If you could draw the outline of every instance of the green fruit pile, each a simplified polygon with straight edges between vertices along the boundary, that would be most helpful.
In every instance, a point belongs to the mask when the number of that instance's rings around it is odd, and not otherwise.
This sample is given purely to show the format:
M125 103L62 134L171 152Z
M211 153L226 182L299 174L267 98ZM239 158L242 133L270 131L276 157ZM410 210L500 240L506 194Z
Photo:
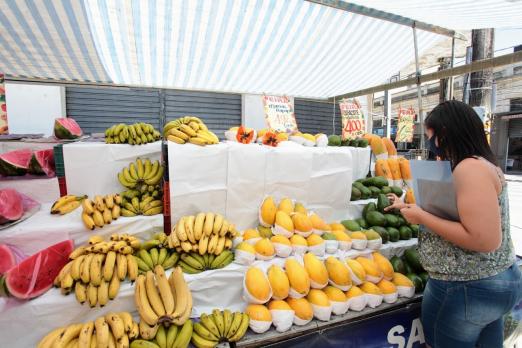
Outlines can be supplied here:
M234 258L234 254L229 250L224 250L218 255L211 254L205 253L207 254L201 255L197 252L185 253L181 254L180 260L177 265L180 266L184 273L193 274L201 273L206 270L218 269L223 268L232 262Z
M169 250L165 245L168 236L163 232L155 235L152 240L147 241L141 244L140 250L135 253L139 271L140 274L148 271L152 271L157 265L161 265L166 270L176 266L179 260L179 255L177 252Z
M341 136L337 135L330 135L328 138L328 146L348 146L355 147L366 148L369 144L368 140L363 138L349 139L342 139Z
M142 122L130 125L122 124L115 125L105 130L105 140L107 144L122 144L139 145L157 141L161 139L161 133L150 124L147 124Z
M393 256L390 261L395 272L403 274L411 280L415 286L416 292L422 292L426 286L429 276L420 263L418 251L414 248L410 248L405 251L402 257L397 256Z
M194 324L191 320L187 320L183 325L171 325L167 328L163 325L156 325L153 327L149 327L140 320L140 339L136 339L130 343L130 348L171 348L175 347L184 348L188 347L193 334L193 328Z
M395 186L388 186L388 181L385 177L379 176L367 178L356 180L352 185L351 196L350 200L355 201L363 199L377 198L379 194L388 194L392 193L400 197L404 194L402 188Z
M215 308L210 315L202 314L199 323L194 324L191 343L196 347L215 347L220 342L228 341L229 342L237 342L243 337L247 330L249 325L249 317L246 313L236 312L233 313L229 310L221 311Z

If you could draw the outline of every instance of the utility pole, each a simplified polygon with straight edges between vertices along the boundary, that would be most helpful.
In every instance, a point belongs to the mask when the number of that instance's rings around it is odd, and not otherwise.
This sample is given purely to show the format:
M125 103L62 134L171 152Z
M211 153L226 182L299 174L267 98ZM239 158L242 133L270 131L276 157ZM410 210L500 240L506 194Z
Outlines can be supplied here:
M493 69L486 69L471 73L470 80L470 94L469 105L474 106L484 106L487 113L491 112L491 92L493 76ZM472 61L475 61L494 57L494 29L490 28L488 29L484 29L472 30Z
M449 79L448 78L439 80L439 103L441 103L449 99L450 89L449 83ZM447 58L443 57L438 59L439 65L438 71L439 69L439 71L447 69L450 65L451 61L451 58Z

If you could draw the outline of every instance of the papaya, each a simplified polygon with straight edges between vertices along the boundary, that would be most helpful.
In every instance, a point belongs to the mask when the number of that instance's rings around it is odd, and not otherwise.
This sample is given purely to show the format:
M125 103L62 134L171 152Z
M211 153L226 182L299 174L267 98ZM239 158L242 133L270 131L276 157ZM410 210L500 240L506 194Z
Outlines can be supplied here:
M377 158L377 156L387 158L388 153L385 145L381 138L375 135L374 136L371 141L370 144L372 151Z
M249 129L243 126L240 126L237 131L236 136L236 140L241 143L246 144L248 144L252 142L254 138L255 132L253 129Z
M402 180L402 179L399 162L396 158L388 158L387 163L388 161L388 165L391 171L392 177L395 181L399 181Z
M375 173L377 176L381 176L385 177L388 181L388 183L393 184L393 177L387 161L388 160L382 159L378 159L375 164Z
M416 202L416 201L413 189L412 188L408 188L406 192L405 198L404 199L405 203L411 204L415 204Z
M412 179L410 165L409 160L405 158L401 157L397 159L398 160L400 168L401 176L403 180L410 180Z
M382 140L386 148L389 157L390 156L395 156L397 155L397 151L395 145L391 139L383 137Z

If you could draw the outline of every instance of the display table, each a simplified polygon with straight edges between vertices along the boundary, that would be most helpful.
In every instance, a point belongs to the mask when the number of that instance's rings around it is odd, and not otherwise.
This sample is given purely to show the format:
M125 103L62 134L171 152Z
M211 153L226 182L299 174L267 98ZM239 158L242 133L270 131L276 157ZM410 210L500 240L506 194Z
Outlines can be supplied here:
M49 212L52 204L43 204L40 210L30 218L11 227L0 231L0 243L6 243L16 246L28 255L32 254L42 249L66 239L73 239L76 246L86 243L89 237L95 234L104 236L108 236L113 233L127 233L135 235L144 240L148 239L154 233L163 231L163 215L128 217L121 217L102 228L97 228L93 231L87 230L83 224L81 217L81 207L70 213L65 215L51 215Z
M7 347L32 347L48 332L57 327L77 322L85 322L114 311L129 311L137 317L134 301L134 287L128 280L121 284L119 293L115 299L102 308L98 307L91 309L87 304L81 305L77 302L73 293L64 297L59 290L54 288L43 295L30 301L25 302L9 299L7 303L5 299L0 299L0 335L3 339L1 344ZM185 278L191 290L194 305L192 317L198 317L203 313L210 313L214 308L227 309L233 311L244 310L247 304L242 295L243 287L243 279L248 266L233 263L222 269L212 270L193 275L185 274ZM401 255L406 248L416 245L417 239L384 244L381 251L385 256ZM270 261L257 261L256 265L266 269L271 263L284 264L285 259L276 258ZM371 250L354 251L346 255L349 258L371 253ZM347 315L357 316L364 312L351 312ZM168 269L166 273L168 277L172 271ZM383 304L379 308L387 306Z
M97 142L79 142L63 145L63 156L68 194L85 195L93 196L98 194L102 195L124 191L124 189L117 179L117 175L121 170L139 157L154 160L159 160L161 156L161 141L142 145L114 144L108 144Z
M56 177L50 178L43 176L26 176L22 177L12 177L0 178L0 189L12 188L28 196L42 204L47 203L53 203L60 196L58 180Z
M17 141L11 140L13 141L0 141L0 154L16 150L25 149L37 150L48 149L52 148L56 145L61 143L60 142L26 141Z
M305 147L297 144L273 148L256 144L243 144L228 142L205 147L189 144L180 145L169 141L168 150L171 214L171 219L174 224L181 216L193 214L200 211L212 211L224 215L241 230L257 226L259 206L266 195L272 195L276 201L284 197L289 197L304 204L311 211L315 211L326 221L339 221L347 218L346 202L351 194L351 184L353 180L366 174L370 159L370 148L334 147Z

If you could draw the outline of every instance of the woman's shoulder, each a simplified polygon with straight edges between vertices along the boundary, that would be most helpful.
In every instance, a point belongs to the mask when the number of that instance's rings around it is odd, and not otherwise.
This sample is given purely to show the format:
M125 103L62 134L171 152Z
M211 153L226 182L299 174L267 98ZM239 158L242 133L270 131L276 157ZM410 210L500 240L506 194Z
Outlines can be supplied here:
M484 159L476 158L466 158L459 163L455 168L453 172L454 177L458 180L466 180L467 182L471 182L475 180L487 180L491 182L496 186L496 184L500 178L498 172L497 167L493 164Z

